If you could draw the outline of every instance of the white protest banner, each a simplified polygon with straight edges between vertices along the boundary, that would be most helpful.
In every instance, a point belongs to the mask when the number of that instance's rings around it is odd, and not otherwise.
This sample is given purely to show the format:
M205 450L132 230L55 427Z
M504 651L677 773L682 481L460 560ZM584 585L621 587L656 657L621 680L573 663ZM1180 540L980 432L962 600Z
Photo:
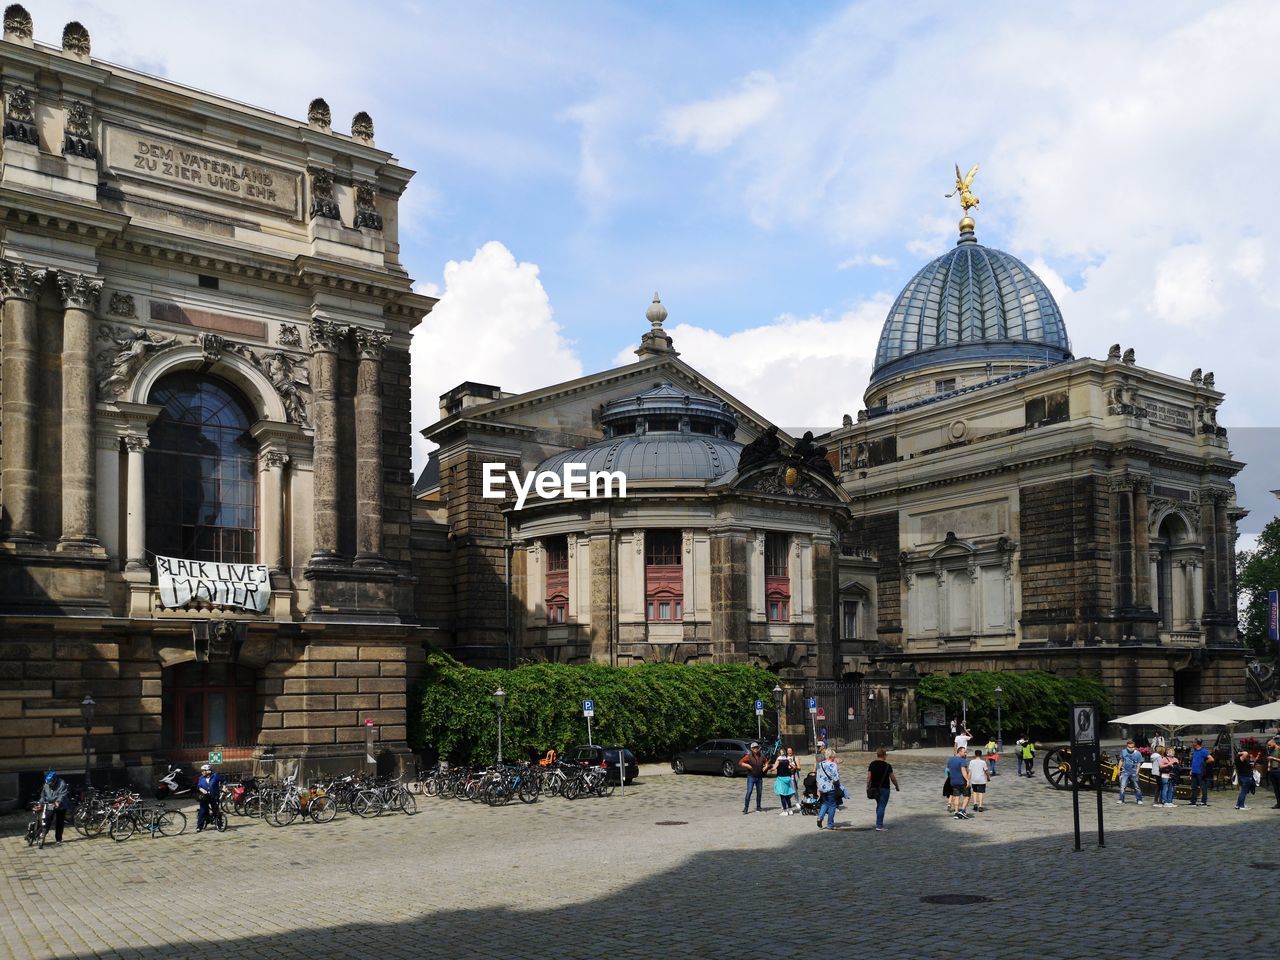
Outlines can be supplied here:
M239 564L186 560L160 556L155 556L161 602L165 608L179 608L193 602L232 607L266 613L271 592L268 567L263 564Z

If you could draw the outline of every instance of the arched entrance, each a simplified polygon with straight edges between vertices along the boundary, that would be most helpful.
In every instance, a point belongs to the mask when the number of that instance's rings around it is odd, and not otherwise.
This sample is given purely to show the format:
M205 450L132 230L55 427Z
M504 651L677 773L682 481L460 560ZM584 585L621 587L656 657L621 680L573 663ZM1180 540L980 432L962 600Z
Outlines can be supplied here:
M1161 518L1151 542L1152 557L1154 564L1154 581L1156 589L1155 606L1159 616L1161 629L1165 631L1198 630L1201 606L1198 595L1203 548L1193 541L1193 532L1185 519L1178 513L1172 512Z

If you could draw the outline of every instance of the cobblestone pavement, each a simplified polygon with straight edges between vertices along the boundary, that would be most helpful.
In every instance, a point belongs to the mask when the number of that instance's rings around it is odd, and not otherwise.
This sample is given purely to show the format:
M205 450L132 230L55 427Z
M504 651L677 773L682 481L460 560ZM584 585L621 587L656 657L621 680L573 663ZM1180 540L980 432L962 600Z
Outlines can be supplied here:
M1004 773L991 786L988 811L962 823L944 814L941 760L894 757L904 792L892 796L885 833L872 832L873 805L863 797L865 759L850 757L843 778L851 793L839 831L818 833L810 816L781 817L767 783L764 814L741 815L742 782L707 776L653 776L609 800L558 800L493 809L456 801L422 799L419 814L276 828L234 818L227 834L189 832L179 838L77 839L40 851L26 848L19 817L6 818L0 842L0 956L18 958L109 957L259 958L560 957L909 957L1079 958L1142 951L1145 923L1159 913L1171 924L1159 953L1191 946L1216 960L1270 954L1261 934L1280 897L1280 814L1260 791L1246 813L1232 810L1234 796L1218 792L1207 809L1120 806L1104 795L1108 845L1095 848L1092 796L1085 805L1085 849L1073 852L1070 794ZM923 903L922 896L985 895L992 902L973 906Z

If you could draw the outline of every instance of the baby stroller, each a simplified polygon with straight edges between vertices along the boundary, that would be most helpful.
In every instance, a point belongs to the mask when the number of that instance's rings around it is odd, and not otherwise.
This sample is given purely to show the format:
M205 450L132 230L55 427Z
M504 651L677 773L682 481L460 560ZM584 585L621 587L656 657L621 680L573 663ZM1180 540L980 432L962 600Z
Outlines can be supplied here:
M799 809L802 814L812 816L817 814L820 804L818 793L816 773L810 772L805 777L803 783L803 795L800 800Z

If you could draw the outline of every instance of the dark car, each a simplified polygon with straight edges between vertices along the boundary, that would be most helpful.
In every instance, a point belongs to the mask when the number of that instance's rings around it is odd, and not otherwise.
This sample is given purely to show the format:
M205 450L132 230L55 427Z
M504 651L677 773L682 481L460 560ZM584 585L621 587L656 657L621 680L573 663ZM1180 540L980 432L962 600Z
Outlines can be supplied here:
M621 765L620 754L625 762L625 785L630 785L639 773L638 764L634 755L628 748L616 746L581 745L574 747L566 761L575 764L604 765L609 773L609 779L618 782L618 772Z
M733 777L742 772L738 764L741 758L749 752L752 739L722 739L710 740L690 750L679 753L672 762L672 768L676 773L697 772L719 773L727 777Z

